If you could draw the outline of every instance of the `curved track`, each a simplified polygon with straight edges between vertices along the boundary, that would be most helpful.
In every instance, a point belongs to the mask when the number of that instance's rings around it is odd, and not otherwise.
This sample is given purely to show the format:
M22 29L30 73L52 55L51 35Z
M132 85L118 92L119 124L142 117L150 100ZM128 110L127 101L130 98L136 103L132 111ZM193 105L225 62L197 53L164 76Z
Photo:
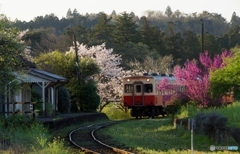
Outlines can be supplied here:
M117 148L110 145L105 144L103 140L102 142L100 138L99 140L95 134L96 131L100 129L104 129L104 127L105 127L116 124L126 121L127 120L123 120L121 121L113 121L101 123L93 124L85 126L79 127L79 128L74 130L69 133L69 140L74 146L79 148L83 151L87 153L97 154L101 153L102 154L133 154L133 152L127 151L124 149Z

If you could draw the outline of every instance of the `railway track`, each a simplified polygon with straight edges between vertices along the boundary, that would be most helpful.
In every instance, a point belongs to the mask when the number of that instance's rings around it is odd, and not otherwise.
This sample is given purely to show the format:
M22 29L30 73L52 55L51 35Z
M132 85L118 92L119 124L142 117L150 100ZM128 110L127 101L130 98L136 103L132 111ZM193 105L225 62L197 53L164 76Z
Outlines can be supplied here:
M93 124L85 126L80 127L74 130L69 133L69 140L75 147L79 148L86 153L97 154L133 154L133 152L131 151L127 151L127 149L120 148L114 147L105 143L106 138L104 139L102 139L98 138L98 135L96 135L96 131L100 129L104 129L106 127L126 121L127 120L122 120L124 121L113 121L101 123Z

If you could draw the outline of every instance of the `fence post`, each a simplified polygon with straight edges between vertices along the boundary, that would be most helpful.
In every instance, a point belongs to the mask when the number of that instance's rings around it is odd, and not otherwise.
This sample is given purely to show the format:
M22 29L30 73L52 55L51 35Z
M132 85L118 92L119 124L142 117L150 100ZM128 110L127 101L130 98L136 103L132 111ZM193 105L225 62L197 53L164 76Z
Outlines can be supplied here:
M33 105L33 119L35 119L35 103L31 104Z
M193 139L193 133L194 125L194 121L193 117L190 121L191 125L191 150L192 154L194 153Z

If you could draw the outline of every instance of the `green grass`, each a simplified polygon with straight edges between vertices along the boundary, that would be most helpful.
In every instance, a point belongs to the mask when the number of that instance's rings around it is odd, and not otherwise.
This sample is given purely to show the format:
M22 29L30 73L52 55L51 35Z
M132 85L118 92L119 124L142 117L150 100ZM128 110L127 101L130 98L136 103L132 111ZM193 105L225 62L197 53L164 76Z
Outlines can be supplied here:
M113 126L102 132L106 135L111 135L108 142L117 143L121 145L123 144L134 149L136 149L138 154L159 154L164 153L175 154L179 154L191 153L190 149L191 137L190 132L181 128L177 129L172 125L172 118L167 118L145 119L139 120L133 120L119 125ZM10 139L12 145L6 149L1 148L0 153L4 153L8 154L13 153L23 153L30 154L37 153L42 154L48 153L57 154L80 153L77 151L70 148L68 142L64 140L70 131L80 126L80 125L73 125L65 128L57 132L50 132L39 123L33 123L30 125L24 125L21 121L27 119L22 119L19 117L15 117L11 120L9 117L8 122L9 127L6 129L1 119L0 124L1 139ZM178 118L193 117L200 112L208 113L209 112L217 112L224 116L228 117L228 125L234 127L240 127L240 118L239 114L240 110L240 102L233 103L234 104L224 108L198 109L191 106L181 108L181 112L177 116ZM211 153L209 149L210 145L216 145L213 140L209 139L205 135L194 134L194 154L203 153ZM107 115L110 120L128 119L131 117L128 109L125 113L119 106L112 104L104 108L103 112ZM236 145L232 140L228 140L221 144L224 145ZM217 153L227 154L232 152L228 151L218 151ZM81 125L86 125L95 122L83 123Z
M228 118L228 126L233 127L235 127L240 128L240 102L235 102L231 105L226 106L228 107L224 107L218 108L214 107L207 109L203 109L197 108L193 106L189 105L190 106L182 106L182 108L180 110L179 114L176 115L177 118L185 118L189 117L191 118L195 116L197 114L203 112L201 113L206 113L215 112L220 114Z
M132 121L119 125L113 126L106 131L101 132L107 135L111 134L111 138L109 142L115 143L117 141L120 145L124 144L130 148L137 149L139 154L143 153L146 154L171 153L176 154L181 153L179 154L191 153L191 145L190 147L191 139L191 132L181 128L177 129L173 127L171 118L164 119L163 118L159 119L147 119ZM178 118L184 118L193 117L197 114L202 112L203 113L216 112L228 118L228 126L240 128L240 116L238 116L240 113L240 103L238 102L233 103L235 104L220 108L215 108L203 109L197 108L192 105L187 106L183 106L180 111L176 116ZM216 145L214 140L210 139L204 135L198 134L194 134L194 153L213 153L210 150L210 145ZM126 117L130 117L129 113L125 113L113 106L107 106L103 111L112 119L120 119ZM227 138L221 145L223 146L232 145L238 145L232 138ZM221 153L224 154L231 153L235 153L237 152L225 151L218 151L214 153ZM179 150L181 149L189 149L187 150ZM125 115L128 114L128 116Z
M130 114L130 110L128 110L124 111L118 104L113 104L113 103L108 105L102 110L103 114L104 112L110 120L116 120L127 119L131 118Z
M81 154L79 150L71 148L69 145L69 141L64 139L68 138L68 135L71 131L80 127L98 122L104 122L109 120L103 120L95 121L81 123L76 125L71 125L62 129L58 131L51 132L41 124L36 122L32 122L30 126L24 122L32 120L28 118L23 116L14 116L16 117L11 117L6 120L0 119L0 139L11 139L11 145L3 147L2 144L0 148L0 153L7 154L15 153L36 154L36 153L41 154L77 154ZM8 128L5 128L4 123L8 123L10 124Z
M232 127L235 127L240 128L240 102L235 102L235 103L226 107L217 109L215 108L210 109L205 112L210 112L214 111L220 113L222 115L227 117L228 119L228 125Z
M0 139L3 140L9 140L10 144L10 146L6 145L1 145L0 153L8 154L13 153L23 153L36 154L34 153L43 154L49 153L54 154L67 154L71 153L71 151L68 147L64 146L64 142L62 139L58 138L54 138L50 132L41 124L35 121L30 121L29 117L22 116L18 116L14 115L16 116L11 116L6 119L1 119L0 124ZM6 124L8 125L6 128Z
M106 142L114 143L118 142L121 146L123 144L126 146L137 150L139 154L150 154L173 153L180 153L184 154L187 153L191 153L191 134L189 131L182 129L176 129L172 124L172 120L169 118L165 119L161 118L162 119L148 119L136 120L123 123L120 125L112 126L106 130L105 129L100 132L112 137ZM216 145L213 140L209 139L205 135L194 134L194 153L211 153L210 149L210 145ZM216 152L218 153L222 153L226 154L231 152L226 151L224 152ZM227 145L227 143L222 143L222 145Z

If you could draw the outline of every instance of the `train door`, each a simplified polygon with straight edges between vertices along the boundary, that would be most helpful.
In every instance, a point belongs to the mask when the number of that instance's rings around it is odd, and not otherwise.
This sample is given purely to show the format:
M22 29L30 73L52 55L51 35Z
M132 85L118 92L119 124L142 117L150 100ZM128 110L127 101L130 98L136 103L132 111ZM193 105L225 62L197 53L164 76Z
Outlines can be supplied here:
M133 94L132 98L133 96L133 105L137 105L137 106L139 105L140 106L144 105L144 84L141 82L134 82L133 85L134 87Z

